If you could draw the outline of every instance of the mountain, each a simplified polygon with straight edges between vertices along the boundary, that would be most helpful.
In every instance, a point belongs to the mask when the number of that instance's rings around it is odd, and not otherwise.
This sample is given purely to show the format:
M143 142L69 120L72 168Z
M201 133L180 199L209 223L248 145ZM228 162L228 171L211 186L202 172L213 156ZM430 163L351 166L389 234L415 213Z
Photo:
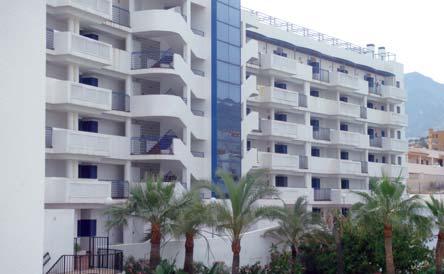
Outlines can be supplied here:
M405 74L405 88L408 96L406 110L409 117L409 123L407 131L407 137L417 137L426 136L429 128L444 129L444 84L439 83L426 76L416 72Z

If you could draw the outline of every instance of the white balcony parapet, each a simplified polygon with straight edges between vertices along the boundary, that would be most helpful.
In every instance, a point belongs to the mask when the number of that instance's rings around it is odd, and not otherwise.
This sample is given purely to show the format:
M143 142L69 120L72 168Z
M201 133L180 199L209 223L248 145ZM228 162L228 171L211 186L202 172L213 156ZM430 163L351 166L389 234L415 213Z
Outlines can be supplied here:
M352 205L358 202L362 202L362 197L355 193L356 192L360 192L369 194L371 190L361 189L332 189L331 192L331 201L333 204L346 205Z
M308 204L313 204L313 188L303 188L283 187L276 187L279 192L279 197L287 204L294 204L299 197L305 197Z
M91 108L103 111L107 111L111 110L112 104L112 93L110 90L96 87L89 85L67 81L60 80L52 78L47 78L46 85L46 102L50 104L56 104L73 105L83 107Z
M375 177L380 178L384 176L386 176L392 178L396 178L398 177L403 178L407 178L407 167L405 166L395 165L382 163L368 162L368 175L371 177Z
M47 0L47 5L57 8L61 8L70 7L101 17L105 19L112 20L112 0Z
M343 160L331 158L311 157L309 159L309 167L311 171L316 173L331 174L357 175L362 175L361 162L347 160Z
M111 182L101 181L93 179L82 179L60 178L46 178L45 189L45 204L75 204L79 203L84 204L107 204L112 202L111 191Z
M279 88L275 87L265 86L258 86L259 92L259 96L255 97L253 101L258 102L279 104L291 107L306 107L306 97L304 94L294 91Z
M244 118L242 122L242 140L246 140L248 134L255 130L259 130L259 113L254 111L253 111L248 114Z
M129 74L131 69L131 56L130 52L116 48L113 48L113 60L111 66L106 67L106 69L115 71L121 73L125 74Z
M330 130L330 134L331 142L335 144L346 145L352 146L360 148L365 148L369 147L369 136L367 135L355 132L336 130Z
M243 98L242 102L246 102L250 97L257 97L259 94L257 88L257 78L255 75L251 75L243 82L242 89L242 98Z
M378 109L367 108L367 118L369 122L378 124L389 125L403 126L407 126L408 122L408 118L407 115L392 112L377 110Z
M408 148L408 141L406 140L401 140L392 138L382 137L382 148L383 150L392 151L403 152L407 152Z
M407 95L405 91L405 90L402 89L394 86L384 85L382 85L381 88L381 93L382 97L400 101L404 101L407 99Z
M332 85L348 89L353 90L364 95L368 94L368 82L355 76L337 71L329 74L333 75L332 76L331 79L331 83Z
M70 32L64 32L54 31L54 55L63 55L74 59L72 60L79 63L88 62L92 65L99 66L107 66L112 65L113 59L113 55L112 46L109 44Z
M251 169L259 167L259 156L258 152L256 148L251 148L250 150L246 151L242 159L242 174L243 176L247 174Z
M408 170L409 174L421 174L428 175L443 176L444 178L444 167L443 167L439 165L427 165L412 163L408 163Z
M259 59L259 52L258 41L254 39L252 39L248 41L242 49L242 64L245 64L252 59Z
M361 116L361 108L359 105L338 101L317 97L309 96L308 99L309 104L309 108L314 112L328 115L343 116L358 118Z
M266 53L260 53L260 59L261 69L273 71L279 74L290 76L294 78L308 81L312 79L312 68L305 64L301 63L297 60L278 55L271 52Z
M258 157L259 161L259 165L261 168L277 170L283 170L292 171L300 169L306 169L305 165L306 163L305 156L294 155L284 154L265 152L259 152Z
M261 119L260 124L260 128L263 135L272 136L284 137L293 139L298 140L307 140L305 141L311 140L312 131L312 127L300 124L293 123L266 119Z

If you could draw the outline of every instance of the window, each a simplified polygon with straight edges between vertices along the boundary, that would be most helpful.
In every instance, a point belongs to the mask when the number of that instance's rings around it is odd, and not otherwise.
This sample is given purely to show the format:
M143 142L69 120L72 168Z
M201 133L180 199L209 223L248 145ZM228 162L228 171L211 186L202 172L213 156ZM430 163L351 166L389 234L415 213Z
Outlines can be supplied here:
M320 178L314 178L316 177L312 178L312 188L316 189L320 189Z
M320 157L320 149L315 147L312 147L311 151L311 155L314 157Z
M274 54L279 56L286 57L287 57L287 53L284 52L283 48L279 47L277 49L273 51Z
M277 144L275 144L275 153L283 154L287 154L287 145Z
M367 131L368 133L368 134L370 137L370 139L373 139L375 134L374 129L370 128L369 127Z
M380 109L382 110L380 111L385 111L385 106L381 105Z
M98 133L98 121L94 120L91 120L81 119L79 120L78 121L78 130L80 131L89 132Z
M402 165L402 159L399 155L397 158L398 161L398 165Z
M367 108L373 109L374 106L373 103L369 102L367 102Z
M96 233L97 221L93 219L82 219L77 221L77 237L95 237L96 235Z
M347 124L341 123L340 126L340 130L343 131L348 131L348 125Z
M386 157L384 156L382 156L382 160L381 161L382 163L386 163Z
M97 179L97 166L93 165L84 165L80 164L82 165L78 165L78 176L79 178L92 179Z
M397 139L401 139L401 131L397 131Z
M396 81L396 87L399 88L400 88L400 81Z
M283 82L275 82L274 85L276 88L285 89L287 89L287 84Z
M349 180L347 179L341 179L341 189L349 189Z
M383 129L381 132L381 137L385 137L385 131Z
M349 208L341 208L341 212L343 216L348 216L349 212Z
M346 151L341 151L340 156L342 161L343 160L349 160L349 153Z
M247 150L248 152L251 148L251 142L249 139L247 142Z
M275 120L279 121L283 121L286 122L287 120L287 115L282 113L275 113Z
M340 96L340 101L344 102L348 102L348 97L344 96Z
M373 154L369 154L368 157L368 162L375 162L375 156Z
M401 108L402 107L398 106L395 108L397 109L397 113L400 114L401 112Z
M98 87L98 79L94 77L89 77L79 76L79 81L80 83L93 86Z
M312 210L313 213L316 214L320 214L321 212L321 208L315 207L313 207Z
M275 179L275 186L278 187L288 187L288 178L285 176L276 176Z
M319 97L319 91L317 90L310 90L310 96L317 97Z
M310 121L310 125L312 126L314 131L319 130L320 125L319 120L315 119L311 119Z

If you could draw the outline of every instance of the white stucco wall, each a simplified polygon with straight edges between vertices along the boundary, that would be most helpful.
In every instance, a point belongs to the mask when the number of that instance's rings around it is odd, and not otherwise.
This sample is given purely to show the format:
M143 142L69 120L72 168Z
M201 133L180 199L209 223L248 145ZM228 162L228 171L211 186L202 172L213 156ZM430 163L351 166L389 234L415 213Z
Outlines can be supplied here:
M0 251L1 273L15 274L36 273L42 272L44 207L43 203L44 171L44 121L45 62L45 17L46 1L17 0L15 1L3 1L0 11L0 24L2 28L2 36L0 46L0 114L2 118L2 128L0 136L0 171L2 178L0 182L2 197L0 201L0 241L2 245Z

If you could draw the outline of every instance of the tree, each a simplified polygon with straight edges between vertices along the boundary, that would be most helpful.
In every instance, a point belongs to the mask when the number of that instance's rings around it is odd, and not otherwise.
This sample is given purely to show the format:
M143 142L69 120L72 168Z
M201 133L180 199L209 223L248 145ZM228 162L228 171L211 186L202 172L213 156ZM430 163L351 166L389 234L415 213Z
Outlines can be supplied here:
M188 205L180 209L176 219L174 219L171 225L172 232L177 237L185 236L185 257L183 270L190 274L194 273L193 261L194 253L194 238L198 235L204 238L206 237L201 233L204 226L213 224L213 217L209 205L203 204L198 195L198 193L194 193L192 201Z
M231 174L219 171L218 176L223 180L226 190L226 195L219 189L218 192L220 197L226 196L228 199L221 199L212 205L213 211L217 221L215 228L219 231L225 233L231 241L231 246L233 254L232 271L233 274L238 274L239 272L241 241L243 233L247 232L250 227L260 219L270 215L269 207L262 207L256 204L259 200L268 196L279 194L274 186L270 186L268 182L263 179L262 172L254 172L248 174L237 182L235 182Z
M368 224L375 221L382 223L383 230L385 257L385 265L387 274L395 274L395 268L393 256L393 226L405 223L409 223L415 226L420 226L426 228L428 222L427 218L421 215L419 211L423 208L418 196L404 197L405 187L401 182L399 178L392 182L388 177L383 177L380 181L372 182L370 194L362 192L354 192L362 198L363 202L356 203L353 207L354 215L357 221Z
M162 183L160 175L157 181L153 178L148 179L145 185L139 185L131 189L131 194L127 201L123 204L114 206L107 210L105 213L111 217L107 224L109 228L127 224L127 219L132 217L141 219L151 224L151 229L150 242L151 246L150 255L150 266L153 270L160 264L160 245L163 231L167 223L176 218L179 209L187 205L191 200L191 196L186 194L180 197L176 197L175 192L175 183Z
M433 221L438 228L439 229L438 236L435 253L435 266L437 274L442 274L442 262L444 254L444 203L441 201L435 198L431 195L430 197L430 201L426 201L426 205L433 217Z
M343 239L344 231L344 227L348 219L336 207L328 211L329 217L329 221L327 225L331 230L333 236L335 240L336 255L337 265L337 269L336 274L344 274L345 269L344 262Z
M297 258L299 250L299 245L301 240L304 235L316 229L318 224L317 218L313 218L312 213L307 210L307 203L305 197L299 197L293 206L285 204L283 207L276 207L272 208L272 215L268 217L272 219L278 220L278 227L271 229L264 234L266 235L279 240L280 242L289 246L291 250L293 264L297 265Z

